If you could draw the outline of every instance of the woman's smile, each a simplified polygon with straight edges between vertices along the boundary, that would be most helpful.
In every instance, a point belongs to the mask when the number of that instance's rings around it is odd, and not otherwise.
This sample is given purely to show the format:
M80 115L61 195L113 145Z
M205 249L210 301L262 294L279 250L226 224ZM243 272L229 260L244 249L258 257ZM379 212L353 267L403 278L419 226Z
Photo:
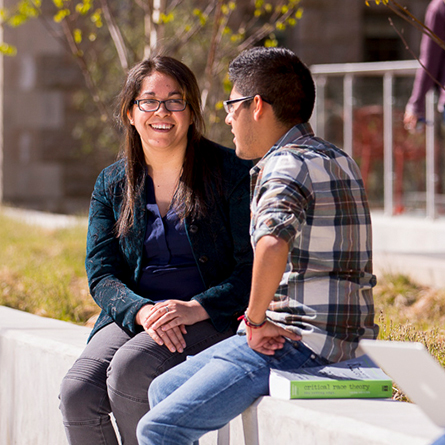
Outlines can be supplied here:
M154 130L163 132L170 131L174 126L173 124L163 123L157 123L155 124L150 124L149 126Z

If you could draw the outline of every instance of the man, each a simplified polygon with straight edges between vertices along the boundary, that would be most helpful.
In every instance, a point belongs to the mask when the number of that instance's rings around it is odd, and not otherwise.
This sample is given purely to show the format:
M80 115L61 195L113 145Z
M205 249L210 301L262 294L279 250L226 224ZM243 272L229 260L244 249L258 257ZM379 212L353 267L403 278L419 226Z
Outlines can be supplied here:
M233 85L230 99L224 103L227 113L226 124L231 125L237 156L246 159L261 159L251 171L252 197L251 237L255 253L250 301L239 334L222 342L173 369L154 381L150 390L151 411L138 424L138 440L141 445L177 444L191 444L208 431L220 428L243 411L259 397L269 393L269 369L293 370L353 358L360 338L375 338L379 329L375 326L372 293L376 278L372 275L370 216L362 181L356 164L340 149L314 136L308 121L312 112L315 96L314 84L309 70L290 50L255 48L242 53L231 64L228 72Z

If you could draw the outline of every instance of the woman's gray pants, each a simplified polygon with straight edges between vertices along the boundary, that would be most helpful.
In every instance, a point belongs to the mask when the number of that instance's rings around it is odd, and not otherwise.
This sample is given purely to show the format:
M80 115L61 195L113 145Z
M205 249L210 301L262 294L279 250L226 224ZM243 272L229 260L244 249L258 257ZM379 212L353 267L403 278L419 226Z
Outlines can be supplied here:
M63 379L60 392L60 406L69 445L118 445L118 440L110 418L111 411L116 420L123 445L137 445L136 426L141 417L149 410L148 399L148 388L154 378L183 361L190 355L194 355L233 334L231 330L220 334L209 321L203 321L187 327L187 332L184 336L187 345L183 353L172 353L164 346L157 345L146 332L131 336L114 323L106 326L97 332L90 341L83 352Z

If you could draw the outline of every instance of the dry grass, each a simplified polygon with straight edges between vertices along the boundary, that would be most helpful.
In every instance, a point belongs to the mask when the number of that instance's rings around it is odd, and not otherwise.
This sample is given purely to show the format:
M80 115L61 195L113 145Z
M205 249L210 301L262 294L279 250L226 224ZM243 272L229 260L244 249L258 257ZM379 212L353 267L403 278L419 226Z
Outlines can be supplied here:
M0 304L36 314L81 324L85 324L89 318L98 312L98 308L89 294L84 266L86 227L81 225L68 229L50 230L24 224L0 214Z
M378 316L378 323L380 327L379 339L398 341L410 341L423 343L429 351L438 361L445 368L445 331L444 327L445 315L445 289L434 289L419 285L403 275L397 276L388 276L381 278L374 291L375 305ZM405 401L409 398L394 384L393 399Z
M403 341L421 341L445 367L445 290L421 286L402 275L397 276L388 276L381 278L374 291L376 313L378 317L380 328L379 338L383 339Z

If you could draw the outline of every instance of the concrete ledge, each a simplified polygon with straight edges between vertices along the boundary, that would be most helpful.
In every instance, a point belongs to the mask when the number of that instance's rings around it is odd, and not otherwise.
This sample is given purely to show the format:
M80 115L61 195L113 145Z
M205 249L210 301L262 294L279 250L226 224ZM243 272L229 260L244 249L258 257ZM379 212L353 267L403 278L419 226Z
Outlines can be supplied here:
M1 384L0 397L0 445L58 445L67 444L58 405L58 398L60 382L69 368L84 348L90 329L56 320L41 317L0 306L0 380Z
M314 445L428 445L443 433L441 429L434 425L415 405L391 400L372 399L291 400L285 401L269 397L263 397L230 424L230 431L223 434L230 437L230 441L221 440L218 444L243 445L260 445L283 444ZM201 440L199 445L215 445L215 433L209 433L209 442L206 435Z
M423 253L421 254L445 254L445 218L430 219L423 217L409 215L391 216L387 216L378 212L373 212L371 216L373 233L373 248L374 252Z
M264 445L297 443L303 445L428 445L442 433L415 405L387 400L353 399L333 400L301 400L285 401L264 396L219 432L210 432L201 439L200 445ZM82 351L89 333L89 329L56 320L44 318L0 306L0 445L62 445L67 443L58 406L58 395L60 383L67 370Z

